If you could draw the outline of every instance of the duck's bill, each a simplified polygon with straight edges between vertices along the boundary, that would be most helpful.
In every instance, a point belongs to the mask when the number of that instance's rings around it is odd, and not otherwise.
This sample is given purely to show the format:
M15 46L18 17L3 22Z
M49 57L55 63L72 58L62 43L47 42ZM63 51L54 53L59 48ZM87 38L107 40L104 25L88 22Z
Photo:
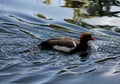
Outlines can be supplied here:
M97 39L93 37L89 40L95 40Z

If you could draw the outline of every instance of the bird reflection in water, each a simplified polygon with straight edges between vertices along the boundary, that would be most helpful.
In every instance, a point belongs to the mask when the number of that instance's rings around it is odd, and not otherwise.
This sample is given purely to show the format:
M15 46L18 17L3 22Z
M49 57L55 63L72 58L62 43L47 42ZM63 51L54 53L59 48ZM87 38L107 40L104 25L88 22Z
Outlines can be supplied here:
M82 52L79 53L80 60L81 62L85 62L89 57L90 56L90 52L86 51Z

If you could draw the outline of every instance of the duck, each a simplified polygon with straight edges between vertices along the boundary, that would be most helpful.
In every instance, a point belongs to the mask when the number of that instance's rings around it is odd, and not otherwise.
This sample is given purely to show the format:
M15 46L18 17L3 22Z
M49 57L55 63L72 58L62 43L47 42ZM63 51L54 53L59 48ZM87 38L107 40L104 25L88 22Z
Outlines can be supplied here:
M74 38L68 37L55 37L48 39L44 41L37 45L42 49L40 50L44 50L47 49L45 50L52 49L60 51L71 54L81 51L86 51L88 48L88 41L93 40L93 41L96 40L90 33L86 32L82 33L79 40Z

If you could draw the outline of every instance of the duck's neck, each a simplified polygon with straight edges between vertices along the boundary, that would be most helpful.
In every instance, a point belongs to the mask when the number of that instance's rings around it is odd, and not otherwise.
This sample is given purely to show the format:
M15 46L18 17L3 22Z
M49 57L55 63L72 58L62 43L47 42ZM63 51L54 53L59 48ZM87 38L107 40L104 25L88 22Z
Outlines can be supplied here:
M81 42L75 49L70 52L71 53L75 53L79 51L86 51L88 48L88 42Z
M84 42L80 42L79 46L78 44L80 50L83 51L87 50L88 46L88 41Z

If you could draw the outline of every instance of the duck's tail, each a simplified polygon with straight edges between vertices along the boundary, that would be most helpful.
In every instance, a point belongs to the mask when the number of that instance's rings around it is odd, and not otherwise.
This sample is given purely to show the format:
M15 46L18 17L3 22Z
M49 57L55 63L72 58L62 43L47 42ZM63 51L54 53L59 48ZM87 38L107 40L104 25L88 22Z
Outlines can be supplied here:
M37 45L42 49L40 50L48 49L52 49L52 47L49 43L49 41L44 41L39 44Z

